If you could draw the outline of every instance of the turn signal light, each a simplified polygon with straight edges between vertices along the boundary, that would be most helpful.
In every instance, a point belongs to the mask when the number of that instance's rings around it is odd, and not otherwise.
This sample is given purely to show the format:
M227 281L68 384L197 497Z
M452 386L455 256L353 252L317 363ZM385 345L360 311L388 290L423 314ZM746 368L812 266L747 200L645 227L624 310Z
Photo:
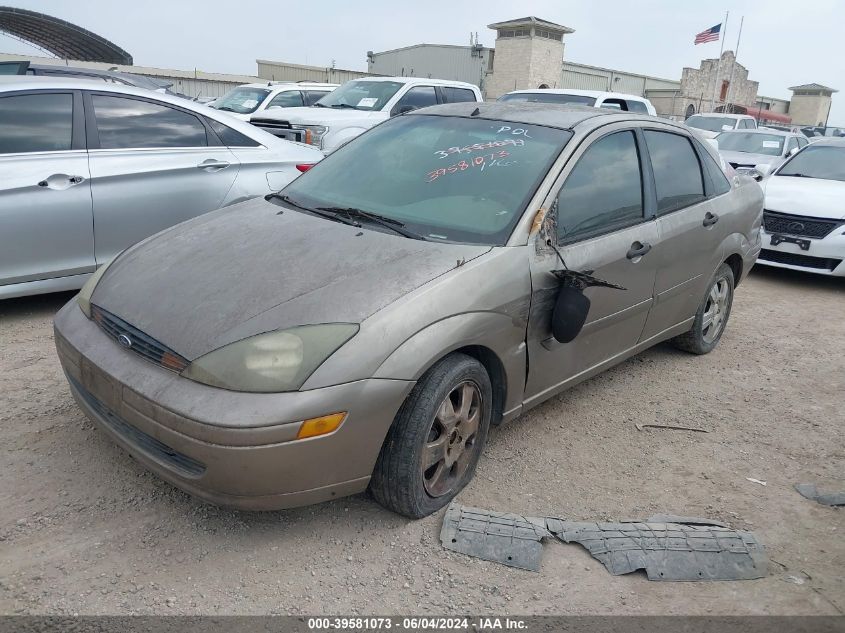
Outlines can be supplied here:
M308 419L303 421L297 435L297 439L302 439L319 436L331 433L339 428L347 416L347 412L340 412L324 416Z
M310 169L315 165L313 164L297 164L296 167L297 170L304 173Z

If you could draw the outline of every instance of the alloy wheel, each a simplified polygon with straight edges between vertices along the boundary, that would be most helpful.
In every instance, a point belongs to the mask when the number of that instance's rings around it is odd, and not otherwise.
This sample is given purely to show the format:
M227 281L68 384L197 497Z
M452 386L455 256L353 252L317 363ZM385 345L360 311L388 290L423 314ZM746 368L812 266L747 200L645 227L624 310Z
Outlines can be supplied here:
M429 431L423 453L421 468L425 490L431 497L438 497L449 493L462 478L467 470L478 447L476 440L482 414L482 400L481 391L474 381L467 380L454 387L439 406Z
M702 324L702 337L705 342L709 344L716 340L724 327L726 318L728 313L728 303L730 291L729 285L729 280L724 277L720 277L714 283L709 292L703 315Z

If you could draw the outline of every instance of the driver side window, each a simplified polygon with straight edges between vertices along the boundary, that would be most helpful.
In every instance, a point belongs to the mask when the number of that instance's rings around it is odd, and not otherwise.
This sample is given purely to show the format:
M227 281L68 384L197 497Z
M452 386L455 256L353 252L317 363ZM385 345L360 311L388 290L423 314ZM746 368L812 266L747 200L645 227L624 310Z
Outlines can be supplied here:
M623 131L610 134L596 141L584 152L567 178L557 197L557 227L559 244L569 243L635 224L643 219L643 195L642 178L636 140L634 131Z

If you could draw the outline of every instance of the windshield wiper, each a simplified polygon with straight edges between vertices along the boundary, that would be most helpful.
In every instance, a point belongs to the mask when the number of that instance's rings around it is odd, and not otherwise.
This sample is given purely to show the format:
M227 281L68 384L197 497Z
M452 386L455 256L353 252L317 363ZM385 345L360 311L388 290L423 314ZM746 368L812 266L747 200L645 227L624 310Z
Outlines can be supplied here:
M814 176L806 175L808 174L798 173L781 173L777 175L790 177L809 178L815 178Z
M320 207L317 209L328 212L346 215L350 219L354 218L367 220L380 225L393 231L407 238L426 241L425 237L405 228L405 224L398 220L356 208L350 207Z
M222 106L215 108L221 111L237 112L236 111L236 110L230 107L226 106Z
M323 107L321 108L329 107L319 102L315 102L311 107Z
M320 217L338 222L358 228L362 225L348 217L344 217L332 212L329 212L324 209L307 207L294 201L287 195L278 193L271 193L264 197L269 201L275 199L279 200L291 206Z
M337 104L333 104L328 107L335 108L340 108L359 109L355 106L347 103L341 103Z

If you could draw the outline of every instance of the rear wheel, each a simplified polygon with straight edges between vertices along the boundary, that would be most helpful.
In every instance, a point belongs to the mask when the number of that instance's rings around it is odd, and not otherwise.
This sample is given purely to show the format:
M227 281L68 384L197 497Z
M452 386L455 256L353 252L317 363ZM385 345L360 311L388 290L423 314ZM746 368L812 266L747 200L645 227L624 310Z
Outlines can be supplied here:
M734 274L729 265L723 263L718 269L709 286L706 294L697 312L691 330L673 339L673 344L680 349L695 354L705 354L710 352L718 343L724 331L731 311L734 288Z
M488 374L478 360L463 354L453 354L440 361L421 378L398 413L381 450L370 484L371 493L380 504L400 514L413 518L423 517L445 506L472 478L486 440L491 414L492 390Z

